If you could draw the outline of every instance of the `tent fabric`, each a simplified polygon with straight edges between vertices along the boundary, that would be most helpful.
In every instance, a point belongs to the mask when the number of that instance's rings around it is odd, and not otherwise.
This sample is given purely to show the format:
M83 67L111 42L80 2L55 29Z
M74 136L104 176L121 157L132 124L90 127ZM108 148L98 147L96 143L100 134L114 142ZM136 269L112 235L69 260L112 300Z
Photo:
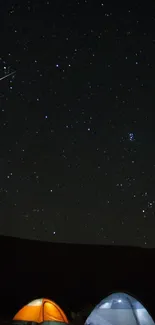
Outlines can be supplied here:
M154 321L153 320L147 311L141 303L131 296L127 294L123 293L114 293L101 301L94 309L88 317L85 323L85 325L155 325Z
M13 320L13 324L11 325L38 325L38 324L38 323L30 321L25 321ZM65 325L68 323L53 321L44 321L46 322L39 323L39 324L40 325Z
M68 324L68 320L65 314L62 310L57 304L52 301L48 299L43 298L41 299L37 299L29 303L25 306L14 316L13 321L13 322L17 323L17 321L27 322L42 323L47 321L48 322L57 322L64 323Z

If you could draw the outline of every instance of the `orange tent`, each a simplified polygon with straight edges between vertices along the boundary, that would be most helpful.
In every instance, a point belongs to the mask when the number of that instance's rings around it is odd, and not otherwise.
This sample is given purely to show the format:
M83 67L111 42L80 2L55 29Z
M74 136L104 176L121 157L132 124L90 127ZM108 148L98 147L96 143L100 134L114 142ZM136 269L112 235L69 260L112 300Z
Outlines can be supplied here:
M60 325L57 323L63 323L68 324L68 320L65 314L57 304L52 301L51 300L42 298L43 299L37 299L24 306L14 317L13 319L13 323L24 324L31 322L29 323L38 323L49 322L53 324L54 325Z

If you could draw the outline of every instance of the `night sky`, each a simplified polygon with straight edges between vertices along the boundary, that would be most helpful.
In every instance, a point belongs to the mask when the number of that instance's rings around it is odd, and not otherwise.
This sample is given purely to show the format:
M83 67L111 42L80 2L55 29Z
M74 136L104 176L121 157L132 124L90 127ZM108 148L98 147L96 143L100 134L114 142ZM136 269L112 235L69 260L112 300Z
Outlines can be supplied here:
M0 112L0 234L47 241L119 245L131 245L155 248L155 123L155 2L130 1L50 0L18 1L2 0L0 6L0 79ZM2 78L12 72L16 72L6 78Z

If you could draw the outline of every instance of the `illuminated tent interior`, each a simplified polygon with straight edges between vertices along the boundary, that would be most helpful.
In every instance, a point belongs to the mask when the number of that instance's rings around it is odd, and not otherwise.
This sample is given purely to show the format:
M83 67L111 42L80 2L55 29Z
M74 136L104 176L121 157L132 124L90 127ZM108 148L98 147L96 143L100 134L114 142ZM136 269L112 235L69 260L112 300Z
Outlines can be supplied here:
M37 299L29 303L17 312L13 319L13 324L20 325L33 325L43 323L41 324L48 325L57 325L68 324L68 320L65 314L59 306L51 300L42 298L43 299Z
M88 317L85 323L85 325L155 325L154 321L145 308L141 303L131 296L127 294L123 293L114 293L109 296L101 301L94 309Z

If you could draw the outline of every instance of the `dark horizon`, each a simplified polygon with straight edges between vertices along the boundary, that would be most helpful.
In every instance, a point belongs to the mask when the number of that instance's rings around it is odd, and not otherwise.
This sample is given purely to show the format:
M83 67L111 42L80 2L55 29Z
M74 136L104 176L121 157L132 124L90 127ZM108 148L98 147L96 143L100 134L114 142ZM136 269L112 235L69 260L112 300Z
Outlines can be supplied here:
M59 244L43 242L0 236L0 242L1 264L0 273L1 283L0 288L1 292L0 299L0 314L4 319L12 317L23 306L34 299L44 297L53 300L61 306L69 316L71 311L79 311L90 304L95 306L102 299L112 292L126 292L136 297L148 310L155 320L154 304L153 300L155 289L154 279L155 267L153 263L155 255L155 249L123 247L112 247L92 245Z
M36 243L44 245L48 245L51 244L56 247L64 247L62 246L69 247L76 247L80 249L81 248L90 248L90 247L98 249L102 248L106 249L107 248L113 249L118 248L124 250L129 250L127 249L133 250L150 251L154 251L155 253L155 247L140 246L128 245L121 245L107 244L89 243L69 242L65 241L61 241L57 242L48 240L35 239L24 237L26 238L17 236L0 234L0 240L17 242L21 242L25 243L30 242L35 244Z

